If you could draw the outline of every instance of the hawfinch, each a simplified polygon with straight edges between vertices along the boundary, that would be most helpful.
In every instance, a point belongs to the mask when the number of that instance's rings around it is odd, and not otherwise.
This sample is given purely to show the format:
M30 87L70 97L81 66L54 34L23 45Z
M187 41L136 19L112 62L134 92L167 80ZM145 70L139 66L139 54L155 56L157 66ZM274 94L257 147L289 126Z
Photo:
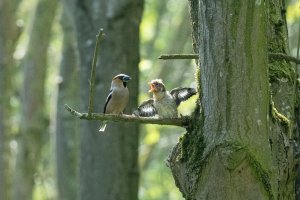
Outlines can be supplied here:
M112 81L109 95L107 97L106 102L104 108L104 114L122 114L128 102L129 96L129 91L127 87L127 82L132 79L131 78L130 76L123 74L119 74L114 77L113 77ZM106 121L103 121L99 129L100 132L104 132L106 127L107 123Z
M157 115L159 116L157 117L168 118L174 118L178 117L177 107L179 106L181 102L186 100L192 96L196 94L196 90L193 88L175 88L169 92L170 91L167 91L161 79L155 79L148 83L150 86L150 90L148 91L153 93L153 98L143 102L133 114L138 116L147 117L151 117Z

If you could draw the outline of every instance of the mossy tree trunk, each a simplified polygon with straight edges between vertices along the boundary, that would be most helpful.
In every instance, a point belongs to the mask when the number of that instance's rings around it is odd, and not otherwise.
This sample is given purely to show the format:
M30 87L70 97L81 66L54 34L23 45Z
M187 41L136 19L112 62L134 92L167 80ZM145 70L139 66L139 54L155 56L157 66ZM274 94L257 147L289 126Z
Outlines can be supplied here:
M77 196L77 191L79 186L77 169L79 152L78 143L79 145L78 136L78 121L63 109L63 105L67 102L71 105L79 105L79 96L76 94L79 88L79 75L78 56L78 52L75 35L75 28L72 16L67 7L69 5L63 4L63 13L61 17L61 23L64 36L63 37L62 59L60 65L60 75L61 81L58 88L56 119L55 147L56 157L56 175L57 183L58 199L69 200L74 200Z
M193 124L175 147L170 156L169 162L176 184L186 199L291 199L295 197L294 186L295 176L293 171L295 163L293 157L293 134L295 101L294 72L291 65L283 61L275 62L267 60L271 42L280 48L271 49L275 52L285 52L286 45L279 40L270 40L278 35L270 18L275 17L284 24L285 20L281 13L282 1L223 1L189 0L193 30L194 51L199 54L199 66L196 76L198 80L200 93L199 98L200 102L194 114ZM273 81L270 90L269 82L271 73L269 61L278 69L284 63L287 69L284 74L291 78L284 87L277 81L279 85L290 92L274 95ZM279 99L289 106L289 113L280 113L283 104L278 103ZM279 37L286 38L287 34L283 26ZM275 76L280 80L281 76Z
M32 24L29 35L30 35L29 42L26 54L21 63L24 73L22 95L22 105L20 131L20 136L18 142L16 166L14 175L13 196L14 200L24 199L28 200L33 198L32 197L35 181L34 176L36 172L41 153L41 149L44 143L47 131L47 119L45 113L45 106L44 91L47 63L47 51L50 39L52 23L56 12L57 4L58 0L39 0L35 9Z
M89 97L89 83L92 59L97 34L100 28L103 28L105 35L101 42L96 72L94 104L94 112L103 112L104 104L110 88L112 77L120 73L125 73L131 76L132 80L128 84L130 95L129 104L124 113L131 113L133 109L137 107L138 83L139 43L139 26L142 14L143 0L127 0L117 1L95 0L89 1L83 0L81 1L69 1L73 13L75 22L79 52L80 64L80 110L87 113ZM137 160L138 152L138 147L139 129L137 124L109 123L104 134L98 132L99 126L99 122L91 121L80 121L80 155L79 178L80 182L79 193L79 199L103 199L107 200L124 199L129 199L133 200L137 199L138 183L138 164Z
M296 121L297 107L296 99L299 98L299 91L297 91L298 84L296 74L296 69L295 65L283 60L269 59L268 68L269 66L269 76L272 108L270 108L272 113L269 128L270 126L270 142L272 149L272 158L276 165L274 165L278 181L278 199L295 199L295 176L298 164L296 158L299 151L296 141L299 141L299 136L297 133ZM268 8L268 21L267 25L268 29L267 33L268 39L268 52L289 54L287 26L285 13L286 9L284 0L275 0L269 1Z

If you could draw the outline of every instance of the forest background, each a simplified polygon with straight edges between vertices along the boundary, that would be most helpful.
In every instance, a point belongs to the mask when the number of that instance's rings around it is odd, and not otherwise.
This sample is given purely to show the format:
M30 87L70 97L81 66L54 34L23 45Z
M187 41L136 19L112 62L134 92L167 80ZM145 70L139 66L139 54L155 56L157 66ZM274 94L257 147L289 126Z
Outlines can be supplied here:
M63 109L64 103L79 107L78 95L79 91L78 80L78 62L73 60L68 71L62 71L64 42L75 45L72 34L74 30L63 7L62 2L49 1L46 11L40 13L36 13L38 3L48 0L32 0L22 1L1 0L0 5L0 45L6 49L0 47L0 58L1 62L0 77L1 81L0 144L0 199L13 199L21 189L17 187L18 181L18 171L29 166L32 173L32 199L59 199L60 191L58 178L65 175L59 173L64 165L59 165L58 155L69 155L73 167L68 169L69 173L64 184L75 197L78 189L78 170L79 145L80 141L78 120ZM180 86L195 86L194 70L195 64L193 60L170 60L166 61L158 60L159 55L165 53L193 53L192 45L190 17L187 1L173 0L162 1L158 0L145 0L143 8L143 13L140 28L140 36L139 89L139 102L149 98L147 81L156 78L163 78L169 89ZM170 171L165 162L167 156L185 130L176 127L149 125L141 125L139 132L138 158L139 170L139 188L138 197L142 200L184 199L176 187ZM290 54L296 58L300 21L300 2L296 0L289 0L286 5L287 18L289 33ZM31 140L26 144L40 150L40 156L30 155L28 160L26 154L17 153L21 148L22 140L26 140L21 135L21 126L32 126L43 131L42 138L35 140ZM36 118L23 125L27 106L23 102L23 96L34 97L41 93L44 99L31 102L32 106L41 113L42 118ZM36 56L46 61L40 71L25 71L26 65L31 65L26 58ZM37 30L44 38L45 44L36 38L30 39L34 33L32 29L33 23L37 18L46 19ZM196 98L193 98L179 107L179 112L184 115L191 113L194 107ZM66 80L70 81L74 87L68 86L63 95L69 97L69 101L61 102L59 90L61 83ZM26 90L26 82L32 82L38 80L36 84L45 83L43 90L33 88ZM68 148L64 149L59 147L57 138L63 136L60 134L66 134ZM60 121L67 122L70 131L66 133L60 131ZM38 49L39 54L28 55L29 49ZM108 88L103 88L103 102L108 92ZM21 156L26 161L18 165ZM101 137L96 129L94 135ZM95 45L95 41L90 41L91 45ZM106 50L100 47L100 51ZM28 161L31 165L26 166ZM96 36L97 32L91 34ZM298 66L298 75L300 71Z

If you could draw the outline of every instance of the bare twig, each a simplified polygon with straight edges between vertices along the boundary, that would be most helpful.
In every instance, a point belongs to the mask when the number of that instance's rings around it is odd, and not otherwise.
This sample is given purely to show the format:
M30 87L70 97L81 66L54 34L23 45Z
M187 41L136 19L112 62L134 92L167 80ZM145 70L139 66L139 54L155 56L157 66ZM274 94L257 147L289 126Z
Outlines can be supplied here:
M297 54L296 52L297 59L300 59L300 22L299 24L298 39L297 50ZM300 73L300 67L299 62L296 66L296 72L299 73ZM300 77L300 74L298 74L299 75Z
M90 81L89 105L88 108L88 116L92 116L91 115L93 111L93 107L94 93L94 86L95 76L95 72L97 61L98 54L99 50L100 40L101 42L102 37L104 34L102 27L99 31L98 35L96 37L96 44L93 57L92 67Z
M198 54L163 54L159 56L158 59L168 60L169 59L197 59L199 58Z
M147 124L171 125L176 126L185 127L188 125L190 117L186 116L178 118L166 118L146 117L139 117L131 115L124 115L126 114L121 115L105 114L95 113L91 113L90 115L87 113L81 113L71 108L67 105L65 103L65 109L67 110L73 115L81 119L90 120L96 120L105 121L103 120L118 122L133 122Z
M300 23L299 25L298 38L297 51L297 55L296 53L297 59L299 59L299 55L300 51L299 52L300 46Z

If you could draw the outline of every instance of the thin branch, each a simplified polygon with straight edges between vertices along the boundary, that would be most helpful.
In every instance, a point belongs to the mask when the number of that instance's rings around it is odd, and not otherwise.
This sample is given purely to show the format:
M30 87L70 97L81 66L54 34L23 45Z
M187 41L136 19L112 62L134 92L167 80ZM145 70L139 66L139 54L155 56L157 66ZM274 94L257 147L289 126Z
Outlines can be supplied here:
M170 59L197 59L200 57L196 54L163 54L159 56L159 59L167 60ZM278 60L284 60L293 62L297 64L300 64L300 59L298 59L294 57L281 53L269 53L269 58L275 59Z
M300 22L299 24L298 39L297 50L297 54L296 52L297 59L300 59ZM299 62L296 66L296 72L298 72L298 74L300 70L299 66L300 68ZM297 75L300 76L300 74Z
M297 50L297 54L296 55L299 60L299 56L300 50L299 52L300 46L300 23L299 25L298 38Z
M96 37L96 44L93 57L92 67L90 81L89 105L88 108L88 116L92 116L91 115L93 111L94 92L95 72L96 66L100 43L101 39L104 34L102 27L99 31L98 35Z
M277 60L284 60L293 62L297 64L300 64L300 59L298 59L294 57L281 53L269 53L269 58L271 58Z
M159 56L158 59L166 60L171 59L197 59L199 58L198 54L163 54Z
M91 113L90 115L87 113L81 113L73 109L66 104L64 106L66 110L67 110L73 115L81 119L90 120L96 120L105 121L103 120L118 122L133 122L145 124L149 124L170 125L183 127L185 127L189 124L190 117L186 116L178 118L165 118L145 117L139 117L131 115L124 115L126 114L121 115L105 114L95 113Z

